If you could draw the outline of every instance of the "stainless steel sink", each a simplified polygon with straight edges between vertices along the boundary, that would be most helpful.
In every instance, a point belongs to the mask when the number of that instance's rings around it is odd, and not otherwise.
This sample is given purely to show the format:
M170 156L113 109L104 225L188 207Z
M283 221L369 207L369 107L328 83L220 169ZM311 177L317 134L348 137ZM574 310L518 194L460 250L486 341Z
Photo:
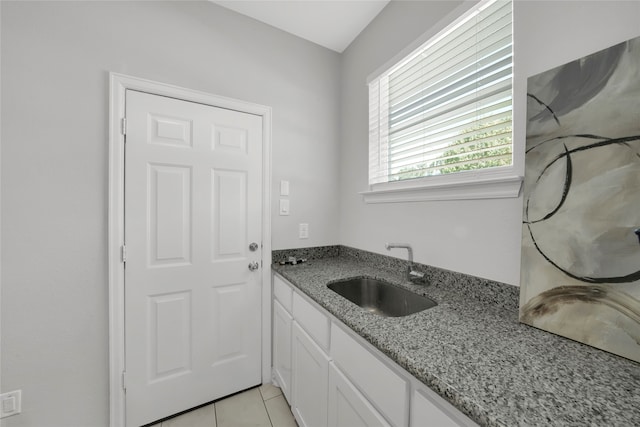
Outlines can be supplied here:
M414 293L386 282L380 280L369 278L352 278L328 284L328 288L359 306L374 314L386 317L400 317L409 315L436 306L436 302L428 298Z

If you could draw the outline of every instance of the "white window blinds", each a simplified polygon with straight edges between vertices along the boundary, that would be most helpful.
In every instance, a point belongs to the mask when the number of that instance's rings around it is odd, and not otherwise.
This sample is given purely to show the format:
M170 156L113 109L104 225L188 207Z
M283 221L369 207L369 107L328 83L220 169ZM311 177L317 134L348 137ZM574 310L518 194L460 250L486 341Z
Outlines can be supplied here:
M512 165L512 8L511 1L492 0L481 2L461 18L423 45L402 61L369 84L370 121L369 126L369 183L372 184Z

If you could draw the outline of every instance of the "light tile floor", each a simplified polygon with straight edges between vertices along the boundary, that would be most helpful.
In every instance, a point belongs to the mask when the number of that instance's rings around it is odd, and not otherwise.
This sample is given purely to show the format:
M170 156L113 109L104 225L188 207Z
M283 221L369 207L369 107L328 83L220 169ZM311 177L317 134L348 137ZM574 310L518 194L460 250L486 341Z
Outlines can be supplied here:
M155 425L151 427L298 427L285 399L278 387L269 384L251 389L189 412Z

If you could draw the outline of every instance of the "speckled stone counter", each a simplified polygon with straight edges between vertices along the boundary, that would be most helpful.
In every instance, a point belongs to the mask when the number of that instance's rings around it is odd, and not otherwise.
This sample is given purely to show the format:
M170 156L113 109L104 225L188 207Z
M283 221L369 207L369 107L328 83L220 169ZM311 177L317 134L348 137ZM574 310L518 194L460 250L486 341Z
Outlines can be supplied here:
M403 277L402 263L384 262L382 256L362 256L357 250L342 249L340 256L315 259L296 265L272 265L274 270L425 384L479 424L486 426L640 426L640 364L519 323L517 312L517 288L473 278L463 280L434 269L429 271L430 284L426 286L409 284ZM357 276L379 278L427 296L439 303L436 307L402 318L385 318L369 313L328 289L326 285L333 281Z

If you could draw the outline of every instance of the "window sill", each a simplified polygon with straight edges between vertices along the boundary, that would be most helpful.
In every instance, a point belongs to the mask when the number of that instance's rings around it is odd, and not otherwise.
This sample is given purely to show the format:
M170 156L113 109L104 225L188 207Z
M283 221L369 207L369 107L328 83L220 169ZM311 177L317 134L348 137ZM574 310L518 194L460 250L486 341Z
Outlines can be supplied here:
M364 202L368 204L381 203L415 202L441 200L467 200L482 199L515 198L519 196L523 177L514 175L494 177L480 177L474 175L465 177L467 179L454 181L448 180L432 180L428 178L424 180L387 183L374 185L371 190L358 193L363 196Z

